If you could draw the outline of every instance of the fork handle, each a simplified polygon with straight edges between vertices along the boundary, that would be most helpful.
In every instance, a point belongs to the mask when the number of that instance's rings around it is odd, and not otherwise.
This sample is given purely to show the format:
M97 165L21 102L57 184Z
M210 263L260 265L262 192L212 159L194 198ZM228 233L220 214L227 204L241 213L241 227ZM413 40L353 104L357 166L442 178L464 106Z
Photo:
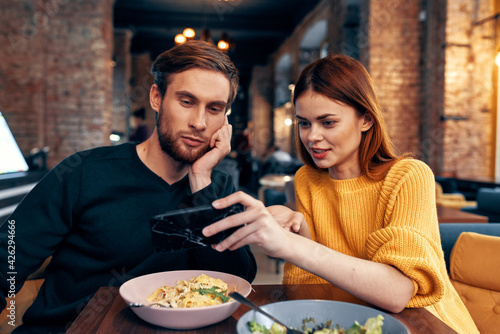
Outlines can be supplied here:
M272 320L289 330L289 327L265 311L248 299L237 292L230 292L229 295L232 298L256 311L261 313Z

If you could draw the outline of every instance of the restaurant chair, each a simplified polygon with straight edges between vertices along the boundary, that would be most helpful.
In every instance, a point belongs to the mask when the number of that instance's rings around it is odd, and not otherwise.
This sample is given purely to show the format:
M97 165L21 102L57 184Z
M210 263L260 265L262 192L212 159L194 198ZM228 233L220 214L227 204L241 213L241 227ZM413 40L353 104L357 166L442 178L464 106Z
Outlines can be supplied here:
M444 193L441 184L435 181L436 193L436 204L441 206L455 208L460 209L464 207L476 206L478 204L474 201L467 201L465 197L462 193L457 192L451 193Z
M500 263L499 259L500 249L500 237L475 233L476 232L462 232L453 247L450 258L450 275L451 281L465 305L479 330L483 334L488 334L499 333L500 325Z
M24 314L34 301L44 281L45 269L51 258L47 258L40 268L28 277L23 286L13 298L6 298L7 304L6 308L0 313L0 334L7 334L11 332L22 324L22 318ZM11 300L15 301L15 316L9 317L10 313L9 306Z
M489 217L489 222L500 223L500 189L490 188L480 188L477 193L477 196L476 200L477 204L473 206L462 207L461 210L467 212L468 212Z
M284 205L286 202L286 197L285 193L275 189L269 188L264 190L264 202L265 206L280 205Z
M497 236L500 237L500 224L478 223L440 223L439 226L440 233L441 243L448 272L450 272L450 258L452 250L457 240L461 233L466 232L473 232L485 235Z

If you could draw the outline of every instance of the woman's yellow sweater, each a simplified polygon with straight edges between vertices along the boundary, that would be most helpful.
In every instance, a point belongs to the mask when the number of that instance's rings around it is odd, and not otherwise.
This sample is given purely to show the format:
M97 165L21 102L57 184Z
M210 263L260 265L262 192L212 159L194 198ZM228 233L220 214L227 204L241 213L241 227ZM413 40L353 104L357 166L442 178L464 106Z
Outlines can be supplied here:
M313 240L330 248L348 255L390 265L399 269L413 281L415 289L414 294L406 307L413 308L424 307L459 333L479 333L465 306L449 280L447 272L440 240L435 197L435 181L433 173L425 163L414 159L403 159L393 166L385 178L379 181L374 181L365 176L354 179L344 180L332 180L327 171L317 170L307 166L302 167L295 175L296 201L298 210L303 213L308 223ZM287 262L285 266L284 284L300 284L329 283L324 280Z

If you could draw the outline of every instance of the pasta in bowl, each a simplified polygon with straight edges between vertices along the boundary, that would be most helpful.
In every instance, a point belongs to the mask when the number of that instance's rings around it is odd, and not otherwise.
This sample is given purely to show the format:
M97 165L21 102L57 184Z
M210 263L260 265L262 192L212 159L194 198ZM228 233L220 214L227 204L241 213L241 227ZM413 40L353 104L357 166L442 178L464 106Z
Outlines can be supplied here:
M148 302L162 305L167 307L178 308L191 308L209 306L222 304L229 301L228 292L228 285L221 279L210 277L204 273L187 280L178 280L175 286L164 285L147 298Z
M240 304L226 296L229 292L236 291L247 297L251 291L251 284L242 278L226 273L202 270L187 270L183 271L173 271L156 273L142 276L129 280L122 285L119 290L121 296L127 304L136 303L147 305L157 303L168 307L131 307L132 311L143 320L152 324L173 329L194 329L210 325L222 321L231 316Z

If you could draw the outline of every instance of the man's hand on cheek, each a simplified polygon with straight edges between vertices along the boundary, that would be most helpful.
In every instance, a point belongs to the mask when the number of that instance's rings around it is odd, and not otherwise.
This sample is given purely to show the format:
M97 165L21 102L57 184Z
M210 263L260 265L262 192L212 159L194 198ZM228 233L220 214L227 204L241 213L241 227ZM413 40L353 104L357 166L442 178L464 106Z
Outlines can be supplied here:
M211 181L210 178L212 170L219 164L226 155L230 153L231 149L232 126L228 122L227 116L225 116L225 120L223 126L214 133L211 137L209 147L210 145L210 150L199 159L191 166L189 168L189 178L192 192L197 191L209 185Z

